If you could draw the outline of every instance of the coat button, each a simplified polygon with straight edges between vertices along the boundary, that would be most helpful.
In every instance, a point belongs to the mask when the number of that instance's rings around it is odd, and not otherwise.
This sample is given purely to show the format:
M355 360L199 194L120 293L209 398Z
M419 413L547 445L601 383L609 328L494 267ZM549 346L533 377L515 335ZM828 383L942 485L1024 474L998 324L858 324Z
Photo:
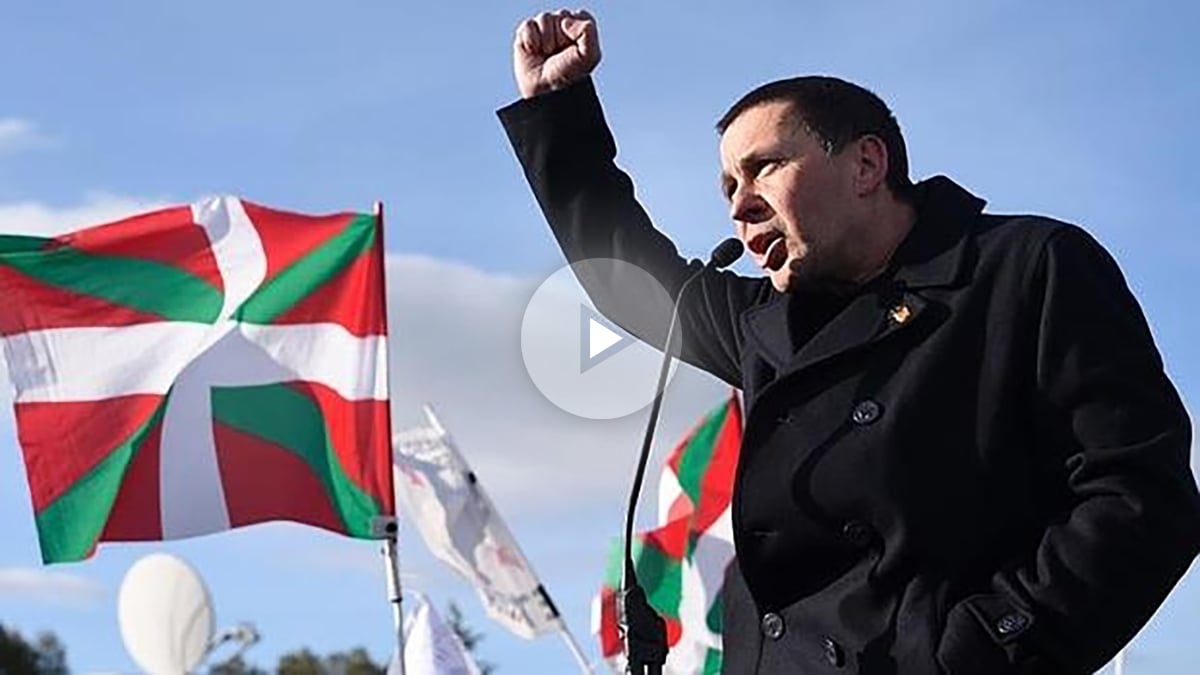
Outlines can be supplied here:
M1029 624L1029 619L1023 614L1014 612L1003 615L996 623L996 629L999 634L1005 636L1017 634L1025 629Z
M830 637L825 637L822 642L823 655L827 663L834 667L839 668L844 665L844 654L842 649L838 643Z
M853 520L846 523L843 527L842 532L844 537L855 546L864 547L870 544L874 537L874 532L870 526L863 522L858 520Z
M860 425L867 425L872 423L877 420L882 411L881 406L873 400L868 399L860 402L856 405L852 413L851 418L854 423Z
M778 640L784 635L785 627L782 617L773 612L763 615L761 623L761 628L764 635L771 640Z

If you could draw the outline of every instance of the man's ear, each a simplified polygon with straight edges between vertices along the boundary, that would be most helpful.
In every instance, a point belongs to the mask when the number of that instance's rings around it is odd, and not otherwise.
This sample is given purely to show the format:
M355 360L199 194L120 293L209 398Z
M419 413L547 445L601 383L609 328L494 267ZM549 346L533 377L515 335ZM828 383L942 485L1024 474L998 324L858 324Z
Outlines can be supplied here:
M867 134L854 141L852 147L855 166L855 178L858 197L871 194L885 185L889 160L887 148L882 139L873 134Z

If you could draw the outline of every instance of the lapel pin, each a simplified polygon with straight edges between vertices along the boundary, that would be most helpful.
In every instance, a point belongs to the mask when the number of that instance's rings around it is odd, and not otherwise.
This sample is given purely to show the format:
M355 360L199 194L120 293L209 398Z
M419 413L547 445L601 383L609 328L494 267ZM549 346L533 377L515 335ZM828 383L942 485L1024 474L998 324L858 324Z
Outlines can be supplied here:
M905 304L899 304L892 308L889 313L889 317L894 323L902 325L908 321L912 313L909 307Z

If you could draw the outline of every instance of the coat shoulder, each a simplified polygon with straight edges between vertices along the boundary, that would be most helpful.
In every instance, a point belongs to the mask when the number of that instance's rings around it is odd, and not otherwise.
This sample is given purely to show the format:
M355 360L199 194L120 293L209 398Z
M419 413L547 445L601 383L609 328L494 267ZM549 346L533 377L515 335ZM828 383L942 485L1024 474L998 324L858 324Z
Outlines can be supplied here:
M983 213L975 221L970 231L975 257L972 276L977 283L994 286L997 293L1014 297L1026 297L1035 292L1048 258L1056 255L1051 252L1061 247L1056 242L1067 243L1073 249L1081 247L1095 251L1103 249L1092 236L1078 225L1042 215L1016 215Z
M974 235L982 248L1005 249L1038 249L1055 236L1068 232L1086 233L1077 225L1042 215L1016 215L983 213L974 225Z
M978 251L980 262L984 264L1015 265L1022 268L1034 267L1044 258L1046 250L1052 247L1052 242L1063 240L1073 241L1095 250L1102 250L1103 246L1081 226L1072 223L1041 215L985 214L980 215L974 225L972 234Z

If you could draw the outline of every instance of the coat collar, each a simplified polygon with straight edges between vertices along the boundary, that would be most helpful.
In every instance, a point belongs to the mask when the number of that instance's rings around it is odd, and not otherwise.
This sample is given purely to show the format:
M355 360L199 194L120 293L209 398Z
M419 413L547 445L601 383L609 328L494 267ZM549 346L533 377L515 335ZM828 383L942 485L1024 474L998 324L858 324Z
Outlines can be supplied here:
M966 280L966 263L970 225L982 211L985 201L973 195L945 176L936 176L918 184L916 194L918 217L916 223L893 257L894 279L910 288L958 285Z
M895 253L887 273L853 298L848 305L797 352L793 352L789 332L788 295L772 292L769 300L745 312L742 317L744 331L781 376L799 371L832 357L884 338L919 322L928 302L911 291L922 288L955 286L965 282L969 275L970 225L979 215L985 202L943 176L936 176L916 185L917 222ZM899 321L894 311L902 312L903 318Z

